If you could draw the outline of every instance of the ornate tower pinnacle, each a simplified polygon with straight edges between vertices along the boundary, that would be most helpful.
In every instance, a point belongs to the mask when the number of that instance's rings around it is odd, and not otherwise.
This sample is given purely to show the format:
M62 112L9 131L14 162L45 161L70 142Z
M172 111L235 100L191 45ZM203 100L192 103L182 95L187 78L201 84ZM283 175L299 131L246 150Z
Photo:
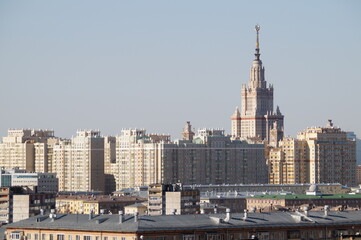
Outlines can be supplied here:
M255 25L255 29L257 33L256 43L256 47L255 52L256 60L259 60L260 55L259 51L260 53L259 44L259 33L260 27L257 23L257 25Z

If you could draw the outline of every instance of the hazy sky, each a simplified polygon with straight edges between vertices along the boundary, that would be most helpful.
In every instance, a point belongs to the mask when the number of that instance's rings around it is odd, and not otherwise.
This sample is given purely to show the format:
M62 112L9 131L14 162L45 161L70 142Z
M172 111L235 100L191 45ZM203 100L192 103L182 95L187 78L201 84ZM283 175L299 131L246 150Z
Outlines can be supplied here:
M0 136L5 136L8 128L43 128L54 129L57 136L68 137L75 135L76 129L100 129L104 135L118 135L122 128L145 128L149 132L172 134L173 139L178 138L186 121L190 121L195 128L222 128L230 133L230 117L241 100L240 93L241 85L248 82L251 63L254 58L255 38L254 24L261 24L260 38L261 58L266 69L266 80L275 86L275 102L285 116L285 134L295 136L297 132L312 126L323 126L329 118L344 130L354 131L361 137L361 69L360 65L361 45L361 1L136 1L0 1L0 99L1 105Z

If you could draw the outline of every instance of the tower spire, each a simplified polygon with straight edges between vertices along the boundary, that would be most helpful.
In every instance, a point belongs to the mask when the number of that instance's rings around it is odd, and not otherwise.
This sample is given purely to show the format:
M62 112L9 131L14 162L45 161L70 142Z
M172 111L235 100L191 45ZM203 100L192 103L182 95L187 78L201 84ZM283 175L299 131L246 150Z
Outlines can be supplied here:
M259 44L259 33L260 27L257 23L257 25L255 25L255 29L257 33L256 43L256 47L255 52L256 60L259 60L260 59L260 55L259 51L260 53Z

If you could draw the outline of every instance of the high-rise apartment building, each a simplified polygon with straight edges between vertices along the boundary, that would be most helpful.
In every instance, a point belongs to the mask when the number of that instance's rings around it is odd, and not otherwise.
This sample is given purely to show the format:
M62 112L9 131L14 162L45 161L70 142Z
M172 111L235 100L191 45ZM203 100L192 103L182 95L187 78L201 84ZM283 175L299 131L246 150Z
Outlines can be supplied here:
M265 69L260 58L259 37L259 32L260 28L257 24L256 28L257 36L255 54L255 59L250 70L250 79L247 86L243 83L241 92L242 100L242 104L241 113L237 107L231 118L232 130L232 136L235 138L257 138L269 141L270 137L270 131L276 121L278 130L283 130L283 125L284 117L281 113L279 107L274 110L273 101L273 96L274 90L271 84L267 85L265 78Z
M177 182L181 182L185 184L218 184L241 183L267 183L267 167L264 154L264 144L260 143L251 143L246 141L236 140L231 140L231 137L225 135L223 130L207 129L199 130L197 135L193 137L190 133L186 138L192 136L193 140L182 140L170 141L169 135L164 135L146 134L145 130L133 129L135 130L123 130L121 134L116 141L116 163L110 163L110 170L114 177L117 189L148 185L154 183L162 183L169 184ZM191 125L187 122L187 126Z
M8 169L17 167L21 169L25 169L29 171L44 172L48 172L48 159L47 142L57 138L54 137L54 131L50 130L40 130L18 129L12 129L8 131L8 135L2 139L4 140L0 144L0 166Z
M77 131L77 135L70 140L60 140L52 146L52 150L53 154L52 159L52 167L51 172L58 173L59 183L59 191L104 191L104 138L100 135L100 131L83 130L81 131Z
M347 139L346 133L339 128L334 126L330 119L326 127L317 127L309 128L298 134L296 139L286 138L279 142L279 147L270 149L268 161L270 174L270 183L278 184L293 183L340 183L344 185L353 186L356 184L356 158L355 151L356 148L354 140Z

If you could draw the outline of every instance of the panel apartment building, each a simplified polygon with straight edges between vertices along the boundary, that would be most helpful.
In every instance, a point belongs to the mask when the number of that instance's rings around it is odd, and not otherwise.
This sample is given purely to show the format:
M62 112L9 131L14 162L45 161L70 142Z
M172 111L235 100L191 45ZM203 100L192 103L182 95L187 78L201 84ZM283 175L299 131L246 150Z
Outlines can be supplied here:
M199 130L197 136L182 134L189 139L177 140L171 143L169 135L164 135L146 134L145 130L133 129L135 130L123 130L120 135L116 140L116 159L115 163L110 163L108 174L114 175L116 185L116 189L128 188L147 185L154 183L160 183L169 184L177 182L181 182L184 184L220 184L243 183L267 183L267 169L264 152L264 144L260 143L251 143L246 141L236 140L231 140L231 137L225 135L223 130L207 129ZM187 122L185 130L189 127Z

